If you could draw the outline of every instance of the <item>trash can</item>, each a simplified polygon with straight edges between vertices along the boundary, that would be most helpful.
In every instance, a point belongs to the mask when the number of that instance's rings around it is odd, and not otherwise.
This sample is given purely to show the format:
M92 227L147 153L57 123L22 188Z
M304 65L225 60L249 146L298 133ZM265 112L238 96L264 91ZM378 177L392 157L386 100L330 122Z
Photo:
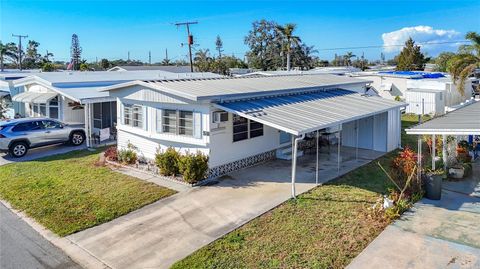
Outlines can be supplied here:
M426 183L426 187L425 191L426 191L425 195L427 199L434 200L440 200L441 198L442 184L442 175L427 175Z

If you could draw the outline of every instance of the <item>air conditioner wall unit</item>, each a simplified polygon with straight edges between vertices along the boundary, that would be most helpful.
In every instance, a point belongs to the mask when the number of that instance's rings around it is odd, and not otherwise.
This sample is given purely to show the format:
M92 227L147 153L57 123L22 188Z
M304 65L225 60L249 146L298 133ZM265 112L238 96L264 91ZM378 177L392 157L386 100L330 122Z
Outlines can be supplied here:
M216 123L227 122L228 120L228 112L222 111L216 111L212 113L212 123Z

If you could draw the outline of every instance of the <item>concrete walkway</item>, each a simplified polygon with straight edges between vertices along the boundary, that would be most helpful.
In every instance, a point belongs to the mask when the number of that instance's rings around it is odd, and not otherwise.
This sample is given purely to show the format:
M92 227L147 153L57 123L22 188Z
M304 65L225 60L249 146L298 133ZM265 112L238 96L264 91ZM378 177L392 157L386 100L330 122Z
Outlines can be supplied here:
M258 216L270 210L290 198L290 161L277 160L250 168L241 170L223 178L217 185L197 187L185 192L181 192L105 224L66 237L112 268L168 268L175 262ZM315 167L314 156L305 156L300 159L298 168L297 193L308 191L315 186ZM378 152L360 151L360 159L351 158L355 151L344 151L340 174L346 173L380 156ZM321 159L320 181L325 182L338 176L335 157L323 152Z
M424 269L435 268L480 268L480 163L476 163L474 175L468 179L458 182L444 181L442 199L438 201L424 199L417 203L412 211L407 213L400 219L385 229L347 268L351 269L382 268L420 268Z
M75 146L77 147L61 144L56 145L38 148L32 149L23 157L19 158L13 158L8 154L0 153L0 166L3 165L16 162L20 162L29 161L45 157L66 153L71 151L84 149L86 148L85 144L80 146Z

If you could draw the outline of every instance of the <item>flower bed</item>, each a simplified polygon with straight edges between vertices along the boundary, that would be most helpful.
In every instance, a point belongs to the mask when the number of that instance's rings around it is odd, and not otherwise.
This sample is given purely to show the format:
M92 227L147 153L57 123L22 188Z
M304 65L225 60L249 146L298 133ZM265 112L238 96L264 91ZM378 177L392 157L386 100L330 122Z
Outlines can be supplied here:
M208 157L200 153L180 155L179 153L172 148L167 149L166 151L157 153L155 160L150 160L142 158L138 158L133 146L129 145L127 149L119 150L115 147L111 147L105 151L105 158L106 162L112 165L125 167L131 169L136 169L142 172L146 172L164 179L189 186L193 186L202 185L212 180L211 178L207 178L208 166Z

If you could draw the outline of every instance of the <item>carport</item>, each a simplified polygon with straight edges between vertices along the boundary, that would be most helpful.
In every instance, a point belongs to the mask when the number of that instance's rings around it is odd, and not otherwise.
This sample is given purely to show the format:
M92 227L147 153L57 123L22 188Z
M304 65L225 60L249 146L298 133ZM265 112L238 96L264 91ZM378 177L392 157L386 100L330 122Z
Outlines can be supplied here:
M406 130L406 133L412 135L418 135L418 155L421 156L421 135L432 135L432 169L435 169L435 143L437 135L441 135L445 142L447 135L458 136L480 136L480 101L476 101L471 101L471 103L463 107L439 117L418 125ZM443 143L442 153L445 166L447 162L447 143ZM419 166L421 166L421 158L418 158L419 162Z
M400 108L407 104L378 97L360 94L352 91L341 89L332 89L312 92L237 101L226 101L215 104L218 108L263 124L292 135L291 195L294 199L296 195L295 185L297 168L298 146L300 141L313 134L316 144L316 181L318 185L319 169L319 139L321 131L338 135L337 152L337 170L340 171L340 165L341 143L355 148L356 153L358 157L358 148L362 146L362 141L371 141L370 148L385 152L398 148L400 141ZM369 133L361 133L365 119L371 119ZM343 130L347 125L351 128Z

